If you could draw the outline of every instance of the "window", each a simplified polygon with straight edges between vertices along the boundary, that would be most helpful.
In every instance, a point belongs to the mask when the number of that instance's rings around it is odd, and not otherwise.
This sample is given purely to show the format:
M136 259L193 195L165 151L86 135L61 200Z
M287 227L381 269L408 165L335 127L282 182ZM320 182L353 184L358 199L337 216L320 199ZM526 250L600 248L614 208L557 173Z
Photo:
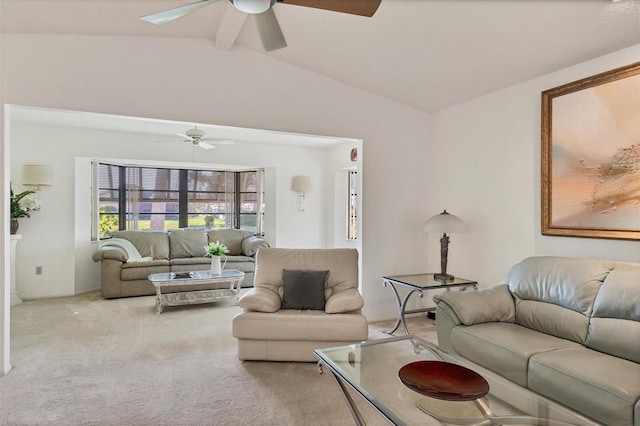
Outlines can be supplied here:
M347 240L358 240L358 235L357 231L358 227L357 201L358 197L358 186L357 171L348 171L348 188L347 195L348 193L347 208Z
M243 171L198 170L123 166L101 163L97 163L97 189L98 199L95 203L98 214L94 215L97 219L94 224L94 233L100 238L108 237L111 232L118 230L167 230L187 227L232 228L249 230L257 234L263 234L262 226L264 213L263 170Z

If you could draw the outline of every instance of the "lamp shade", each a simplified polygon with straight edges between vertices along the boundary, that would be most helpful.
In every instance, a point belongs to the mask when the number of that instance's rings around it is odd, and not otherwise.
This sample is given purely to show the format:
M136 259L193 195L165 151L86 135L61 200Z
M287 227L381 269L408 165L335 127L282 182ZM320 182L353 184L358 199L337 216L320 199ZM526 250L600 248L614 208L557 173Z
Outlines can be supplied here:
M425 232L436 233L453 233L466 232L468 229L464 222L456 216L451 214L444 210L443 212L428 219L425 223L423 229Z
M52 185L52 172L51 167L47 165L33 164L27 164L22 166L22 183L26 185L44 186L48 186Z
M294 176L292 179L292 183L291 190L295 192L301 193L305 193L311 191L311 178L307 176Z

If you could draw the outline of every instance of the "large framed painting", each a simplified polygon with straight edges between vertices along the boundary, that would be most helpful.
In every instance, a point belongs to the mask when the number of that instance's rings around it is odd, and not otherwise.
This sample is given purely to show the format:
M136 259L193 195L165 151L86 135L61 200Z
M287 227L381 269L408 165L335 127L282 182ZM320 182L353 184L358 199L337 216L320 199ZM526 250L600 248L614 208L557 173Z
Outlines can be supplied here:
M604 238L640 240L640 62L544 91L542 95L542 234L558 236Z

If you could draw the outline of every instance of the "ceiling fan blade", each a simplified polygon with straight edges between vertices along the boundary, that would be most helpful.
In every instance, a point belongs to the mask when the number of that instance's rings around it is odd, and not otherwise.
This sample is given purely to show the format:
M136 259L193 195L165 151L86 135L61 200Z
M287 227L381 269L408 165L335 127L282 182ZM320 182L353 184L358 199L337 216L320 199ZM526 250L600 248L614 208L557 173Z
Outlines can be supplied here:
M202 0L202 1L195 3L171 9L153 14L141 17L138 19L158 25L162 25L195 11L211 3L218 1L219 0Z
M203 149L208 150L215 148L215 146L207 143L205 142L199 142L198 141L197 146Z
M226 139L214 139L208 138L204 141L212 143L216 145L230 145L235 143L235 141L234 140Z
M267 52L287 47L287 44L272 7L265 12L257 14L253 14L254 20L264 48Z
M229 3L226 8L221 22L217 31L215 42L217 48L223 50L229 50L233 45L247 18L247 13L242 12Z
M378 8L382 0L278 0L279 3L289 4L344 13L370 17L374 15Z

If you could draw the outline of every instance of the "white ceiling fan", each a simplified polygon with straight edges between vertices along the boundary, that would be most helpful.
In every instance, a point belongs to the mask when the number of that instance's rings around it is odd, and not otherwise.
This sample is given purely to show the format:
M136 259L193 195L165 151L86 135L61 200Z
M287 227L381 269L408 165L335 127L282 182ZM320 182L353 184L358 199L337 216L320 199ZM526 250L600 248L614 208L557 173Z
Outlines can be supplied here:
M193 145L206 150L212 149L216 147L216 145L228 144L232 144L235 142L233 140L223 139L216 139L206 138L206 133L202 130L194 126L194 128L188 130L184 133L174 133L184 138L185 138L185 142L189 142Z
M272 8L277 3L282 3L369 17L373 16L382 0L228 0L237 10L244 13L236 13L234 18L226 12L216 38L216 46L225 49L230 48L241 29L247 14L251 14L253 17L266 52L286 47L286 41ZM158 25L162 25L193 12L219 0L203 0L198 2L141 17L141 20ZM219 42L218 39L224 39Z

